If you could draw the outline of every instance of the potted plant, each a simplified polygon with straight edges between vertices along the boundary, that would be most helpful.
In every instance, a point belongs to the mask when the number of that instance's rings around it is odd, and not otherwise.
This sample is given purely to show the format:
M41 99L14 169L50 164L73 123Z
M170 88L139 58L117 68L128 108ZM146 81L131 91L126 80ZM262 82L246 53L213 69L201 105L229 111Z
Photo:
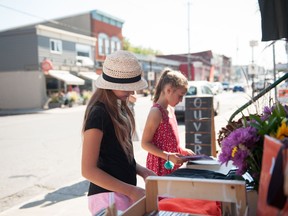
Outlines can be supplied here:
M91 91L84 91L82 92L82 96L83 102L82 100L83 105L86 105L87 103L90 99L92 95Z
M54 93L50 96L48 105L49 109L54 108L58 108L62 106L63 102L63 97L61 93Z
M79 99L79 95L78 93L74 91L71 91L67 93L66 97L68 101L68 106L71 107L75 105L78 101Z
M259 183L261 172L264 141L265 135L267 135L281 141L288 139L288 123L287 119L288 115L288 107L277 102L270 107L266 106L261 114L251 114L248 116L243 116L237 121L233 121L219 131L219 135L217 140L219 145L221 146L221 151L219 157L219 161L222 163L227 163L231 160L237 169L237 174L242 175L245 173L249 173L253 179L251 185L254 190L258 191Z

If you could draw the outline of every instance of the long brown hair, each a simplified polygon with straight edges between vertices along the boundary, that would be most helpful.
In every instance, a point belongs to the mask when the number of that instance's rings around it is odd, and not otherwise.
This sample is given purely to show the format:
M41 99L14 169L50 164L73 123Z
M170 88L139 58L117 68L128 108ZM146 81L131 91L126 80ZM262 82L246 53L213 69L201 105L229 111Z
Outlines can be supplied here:
M156 86L155 94L154 95L153 101L155 104L158 100L162 91L167 84L171 84L172 87L176 89L180 88L184 88L187 89L188 87L188 81L186 77L179 71L176 71L169 68L165 68L162 72L159 80Z
M94 93L89 101L85 112L82 130L83 135L87 119L92 109L96 104L97 102L101 102L105 104L106 109L112 120L113 125L115 130L116 136L120 143L126 155L131 163L134 157L133 155L132 134L135 133L135 120L133 115L131 111L127 105L127 101L120 101L115 95L112 90L100 89L99 87Z

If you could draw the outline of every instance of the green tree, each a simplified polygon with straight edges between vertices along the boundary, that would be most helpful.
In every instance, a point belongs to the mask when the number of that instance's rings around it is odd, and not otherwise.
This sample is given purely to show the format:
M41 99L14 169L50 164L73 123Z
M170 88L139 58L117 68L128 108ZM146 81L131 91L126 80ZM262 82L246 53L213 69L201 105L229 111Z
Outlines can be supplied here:
M123 41L123 49L134 53L146 55L161 55L162 53L162 52L158 50L154 50L151 48L145 48L141 46L133 46L127 38L124 38Z

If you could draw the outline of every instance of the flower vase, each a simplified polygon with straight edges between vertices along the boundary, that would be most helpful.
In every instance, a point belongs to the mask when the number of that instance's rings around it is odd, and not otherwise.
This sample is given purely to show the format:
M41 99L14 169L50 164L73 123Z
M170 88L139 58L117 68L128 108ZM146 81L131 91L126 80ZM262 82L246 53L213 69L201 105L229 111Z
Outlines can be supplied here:
M74 103L75 102L71 100L70 102L69 100L68 107L73 107Z
M62 105L62 103L58 102L49 102L48 104L48 108L51 109L56 108L60 108Z
M251 171L251 172L248 171L249 174L253 180L249 183L248 184L247 186L252 190L256 191L257 194L259 190L259 184L261 171L259 169L259 172L255 173L255 171Z

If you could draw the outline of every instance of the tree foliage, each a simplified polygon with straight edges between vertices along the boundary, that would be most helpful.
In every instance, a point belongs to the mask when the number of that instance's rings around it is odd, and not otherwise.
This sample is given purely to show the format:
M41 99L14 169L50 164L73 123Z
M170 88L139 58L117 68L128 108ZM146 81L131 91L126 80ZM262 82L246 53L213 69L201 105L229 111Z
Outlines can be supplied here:
M124 38L123 41L123 50L126 50L134 53L146 55L161 55L162 53L162 52L158 50L154 50L151 48L145 48L141 46L133 46L127 38Z

